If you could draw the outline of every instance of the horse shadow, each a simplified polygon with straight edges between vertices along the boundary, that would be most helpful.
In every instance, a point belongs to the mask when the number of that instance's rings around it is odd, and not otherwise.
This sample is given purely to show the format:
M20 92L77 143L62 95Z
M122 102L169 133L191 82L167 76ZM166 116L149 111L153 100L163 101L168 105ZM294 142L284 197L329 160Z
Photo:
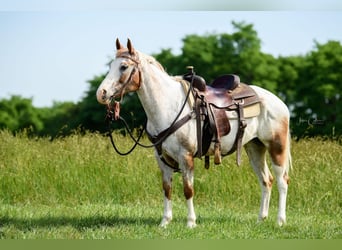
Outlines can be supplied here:
M156 226L159 222L159 218L147 217L141 217L137 218L114 216L109 216L96 215L78 218L80 217L58 216L47 216L35 218L18 218L6 216L0 216L0 229L4 226L12 226L19 230L29 230L35 228L48 228L57 227L70 226L78 230L78 231L82 231L93 228L106 227L117 227L135 225L152 226Z

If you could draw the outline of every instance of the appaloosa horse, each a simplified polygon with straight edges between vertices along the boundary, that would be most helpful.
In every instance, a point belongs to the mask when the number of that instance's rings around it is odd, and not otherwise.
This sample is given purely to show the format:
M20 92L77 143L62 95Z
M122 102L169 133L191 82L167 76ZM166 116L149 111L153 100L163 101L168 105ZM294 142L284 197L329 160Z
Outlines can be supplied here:
M148 118L146 129L149 135L156 135L170 127L176 116L180 113L179 119L193 112L193 107L186 105L181 109L187 97L187 93L176 78L168 75L160 64L152 57L137 51L128 39L127 48L123 47L117 39L116 44L117 49L116 58L112 61L109 72L97 90L97 99L99 103L108 105L116 99L121 101L124 95L129 92L136 91ZM277 221L280 226L286 222L286 200L289 180L288 173L291 166L289 120L289 112L287 107L278 97L266 90L256 86L251 86L257 94L260 100L260 114L255 117L246 119L246 128L242 140L244 147L261 186L261 202L259 220L265 219L268 214L273 178L266 162L266 150L269 153L279 192L279 205ZM196 217L193 204L194 190L193 186L194 176L194 159L198 146L196 135L196 119L192 118L165 139L158 150L162 157L156 151L156 158L162 174L162 184L164 192L164 213L160 226L165 227L172 219L172 211L171 194L173 169L168 165L179 165L183 179L184 191L188 209L187 226L192 228L196 226ZM231 131L221 138L221 154L226 155L233 146L238 128L238 120L230 120ZM212 143L207 154L213 154L214 150Z

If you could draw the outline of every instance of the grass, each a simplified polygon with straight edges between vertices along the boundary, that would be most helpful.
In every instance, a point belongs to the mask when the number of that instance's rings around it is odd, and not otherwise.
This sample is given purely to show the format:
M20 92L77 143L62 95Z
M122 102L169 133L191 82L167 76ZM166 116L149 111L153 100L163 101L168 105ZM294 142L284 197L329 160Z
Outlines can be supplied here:
M2 225L1 234L2 238L28 239L33 238L46 238L106 239L255 239L332 238L338 238L338 231L340 226L337 221L327 216L320 218L290 212L292 222L280 229L273 221L269 220L263 223L256 223L255 217L253 213L217 209L213 207L198 207L198 227L192 230L185 227L184 206L175 208L176 215L173 222L165 230L157 226L159 222L160 207L143 205L93 204L72 207L62 206L53 207L43 206L6 206L0 210L2 214L1 221ZM298 225L306 225L301 227Z
M173 207L174 219L167 229L158 228L162 216L163 200L160 174L151 150L139 148L131 156L123 157L114 154L108 139L98 134L75 135L51 141L47 138L29 138L24 132L15 136L5 131L0 131L0 239L16 238L99 239L105 238L116 239L292 239L342 239L342 169L340 165L342 161L341 145L337 142L315 138L292 143L293 167L289 189L287 212L288 224L281 228L276 225L277 197L276 185L273 191L269 219L262 223L257 223L260 195L259 185L253 172L249 166L247 157L244 153L242 167L235 166L235 155L225 158L221 166L211 166L209 170L205 170L201 161L196 159L195 180L195 208L198 219L198 227L192 230L186 228L186 207L183 195L180 174L174 174ZM128 148L130 143L126 138L116 135L115 138L123 149Z

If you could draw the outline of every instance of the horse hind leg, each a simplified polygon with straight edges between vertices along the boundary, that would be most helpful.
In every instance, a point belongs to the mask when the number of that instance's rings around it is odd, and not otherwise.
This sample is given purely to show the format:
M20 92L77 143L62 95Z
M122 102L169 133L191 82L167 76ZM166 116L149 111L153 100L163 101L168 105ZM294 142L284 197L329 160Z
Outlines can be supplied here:
M245 145L245 149L249 158L252 167L258 179L261 189L261 195L260 210L258 220L261 221L265 220L268 216L270 199L271 198L271 194L273 179L272 175L269 170L266 160L266 147L260 140L256 138Z
M268 150L271 157L272 165L276 178L279 195L279 199L278 216L277 220L279 227L286 223L286 204L287 194L289 179L288 173L291 165L290 144L290 138L288 130L288 126L284 126L284 130L274 134L273 139L269 142L269 146Z

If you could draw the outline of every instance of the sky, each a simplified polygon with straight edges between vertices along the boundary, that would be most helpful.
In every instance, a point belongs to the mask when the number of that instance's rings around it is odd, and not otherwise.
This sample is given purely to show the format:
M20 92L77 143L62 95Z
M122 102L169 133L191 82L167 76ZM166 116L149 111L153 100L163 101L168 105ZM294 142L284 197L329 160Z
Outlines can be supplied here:
M117 10L95 10L91 9L80 10L28 9L13 10L0 11L0 99L16 95L33 99L34 106L39 107L51 106L55 102L69 101L76 102L81 100L89 86L87 82L96 76L107 72L109 60L114 57L115 49L115 40L117 36L125 45L127 37L131 39L135 48L147 54L159 53L164 48L171 48L174 54L179 53L182 45L182 38L189 34L224 33L234 33L232 21L252 23L262 42L262 51L276 56L303 55L314 49L315 42L325 43L329 40L336 40L342 42L342 11L302 10L280 11L202 11L138 10L121 9Z

